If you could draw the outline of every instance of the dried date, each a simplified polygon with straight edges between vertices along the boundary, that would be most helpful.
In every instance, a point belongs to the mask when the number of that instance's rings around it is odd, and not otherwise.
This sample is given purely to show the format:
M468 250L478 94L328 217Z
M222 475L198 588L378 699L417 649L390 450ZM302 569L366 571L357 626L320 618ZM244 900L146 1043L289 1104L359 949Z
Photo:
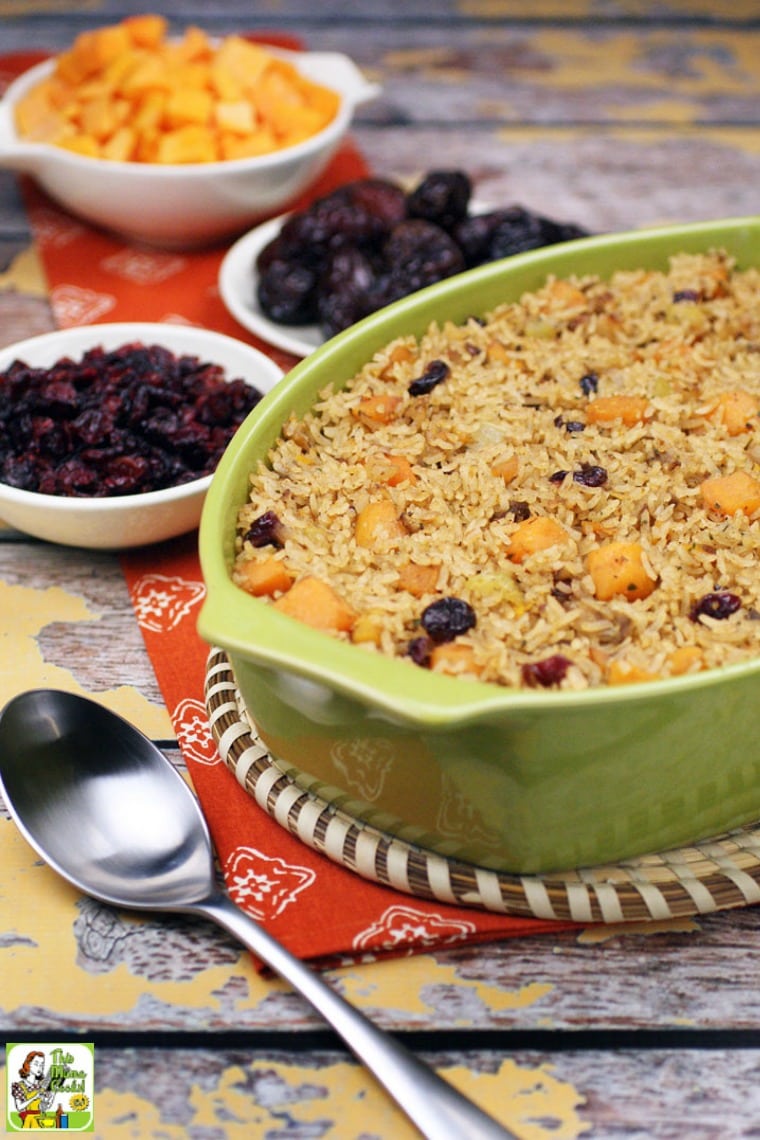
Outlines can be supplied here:
M517 205L471 216L471 179L461 170L438 170L429 172L409 194L391 181L378 178L360 179L340 187L290 216L256 258L256 299L262 313L275 322L288 325L318 324L324 336L331 336L384 305L470 267L526 250L583 236L587 231L570 223L560 223Z

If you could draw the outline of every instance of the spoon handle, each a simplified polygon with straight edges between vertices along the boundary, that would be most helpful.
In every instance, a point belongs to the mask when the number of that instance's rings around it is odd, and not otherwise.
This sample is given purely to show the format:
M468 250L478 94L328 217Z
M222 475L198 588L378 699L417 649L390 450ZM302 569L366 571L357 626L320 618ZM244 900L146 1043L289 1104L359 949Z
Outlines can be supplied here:
M255 955L308 1000L384 1087L424 1136L432 1140L518 1140L515 1134L505 1129L347 1001L317 973L294 956L222 893L215 893L193 908L217 922L251 950Z

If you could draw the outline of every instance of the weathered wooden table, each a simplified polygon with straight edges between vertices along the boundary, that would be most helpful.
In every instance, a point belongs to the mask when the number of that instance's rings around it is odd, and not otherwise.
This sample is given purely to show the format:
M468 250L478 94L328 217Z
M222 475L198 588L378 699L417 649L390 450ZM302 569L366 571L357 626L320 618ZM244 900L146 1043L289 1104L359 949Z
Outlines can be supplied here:
M633 0L359 0L186 2L165 6L178 28L192 22L219 33L276 29L299 35L308 47L343 50L384 87L381 98L361 109L353 135L375 172L406 178L435 167L462 167L472 175L478 197L497 204L519 203L597 231L757 212L760 180L760 6L692 0L646 5ZM757 1135L760 1127L760 908L748 907L696 919L526 938L332 970L330 979L360 1006L527 1140L568 1138L726 1140ZM197 921L131 918L83 899L39 865L0 808L0 1040L40 1042L80 1038L96 1041L97 1136L231 1140L240 1137L401 1138L414 1130L288 987L256 973L246 955L224 935ZM115 555L50 546L5 529L0 535L0 703L27 686L46 685L119 695L121 709L178 757L169 722ZM0 172L0 343L7 344L55 326L15 178ZM52 0L0 2L0 52L61 49L78 30L144 9L140 2L94 0L75 7Z

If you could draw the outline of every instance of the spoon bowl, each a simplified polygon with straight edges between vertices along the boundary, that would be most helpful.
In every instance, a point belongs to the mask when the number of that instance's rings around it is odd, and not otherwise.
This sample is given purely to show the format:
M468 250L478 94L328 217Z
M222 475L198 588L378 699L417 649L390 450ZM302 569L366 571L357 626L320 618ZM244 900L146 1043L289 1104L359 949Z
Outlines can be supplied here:
M159 750L130 724L98 704L65 692L38 690L11 700L0 719L0 781L9 809L22 833L52 867L84 892L112 905L148 909L185 909L206 898L213 881L213 849L205 820L183 779Z
M92 700L59 690L41 689L18 694L0 712L0 793L23 836L51 867L81 891L110 905L145 910L183 911L202 915L219 923L309 1001L381 1083L425 1136L439 1140L503 1140L516 1138L352 1006L319 975L295 957L230 900L216 883L211 839L199 805L187 783L155 745L128 722Z

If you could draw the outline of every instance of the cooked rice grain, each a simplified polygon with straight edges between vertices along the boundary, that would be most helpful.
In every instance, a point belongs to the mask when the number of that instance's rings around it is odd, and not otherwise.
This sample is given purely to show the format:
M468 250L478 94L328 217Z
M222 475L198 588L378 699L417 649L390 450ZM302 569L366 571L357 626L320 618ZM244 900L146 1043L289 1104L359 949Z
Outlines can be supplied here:
M369 650L408 659L409 644L424 635L420 615L433 600L449 595L468 601L478 618L475 627L455 640L470 651L433 654L429 667L512 687L537 682L529 667L557 654L567 659L566 672L538 682L570 689L653 678L745 660L758 653L760 508L724 515L704 506L699 487L709 477L745 471L760 486L760 271L739 271L724 252L673 257L668 272L619 272L608 282L595 277L547 280L544 288L460 326L433 323L418 343L405 337L380 351L341 392L326 389L310 414L287 423L281 439L251 480L250 502L240 511L234 580L245 586L245 564L276 555L296 580L311 575L328 582L358 618L352 632L337 634ZM637 543L655 587L647 597L599 599L587 562L590 551L612 542ZM518 559L508 554L522 520L553 519L565 532L561 542ZM367 504L389 498L401 527L366 546L356 543L356 519ZM277 514L284 543L255 548L247 536L252 523L267 510ZM717 592L737 595L741 606L727 617L689 615L702 597ZM425 395L411 396L408 387L435 361L445 361L449 374ZM388 456L402 456L411 463L412 479L394 480ZM398 400L387 423L373 413L372 396ZM408 565L432 568L421 588L408 581Z

